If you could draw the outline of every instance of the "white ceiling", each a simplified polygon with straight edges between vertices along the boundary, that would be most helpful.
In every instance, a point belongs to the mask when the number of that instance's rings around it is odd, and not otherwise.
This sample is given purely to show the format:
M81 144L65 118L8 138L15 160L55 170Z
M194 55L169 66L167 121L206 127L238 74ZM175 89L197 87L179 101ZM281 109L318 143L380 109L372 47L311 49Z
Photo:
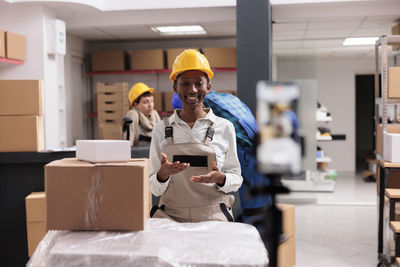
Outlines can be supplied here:
M157 1L123 1L119 0L107 1L77 1L36 1L0 0L0 2L20 2L13 4L24 5L29 4L44 5L54 11L59 19L64 20L67 26L67 33L75 35L91 41L154 40L172 38L159 36L150 29L151 26L164 25L200 24L207 30L207 37L236 37L236 12L235 1L230 0L218 1L205 0L201 1L185 1L181 0ZM354 57L359 58L373 56L374 52L373 46L343 47L342 42L347 37L363 37L387 35L391 35L391 28L400 18L400 0L352 0L343 2L327 3L287 4L272 4L273 34L273 52L278 55L285 56L293 56L314 55L325 58L340 57ZM85 5L70 2L87 2ZM125 4L127 10L120 10ZM116 8L120 2L121 8ZM278 0L270 1L276 3Z

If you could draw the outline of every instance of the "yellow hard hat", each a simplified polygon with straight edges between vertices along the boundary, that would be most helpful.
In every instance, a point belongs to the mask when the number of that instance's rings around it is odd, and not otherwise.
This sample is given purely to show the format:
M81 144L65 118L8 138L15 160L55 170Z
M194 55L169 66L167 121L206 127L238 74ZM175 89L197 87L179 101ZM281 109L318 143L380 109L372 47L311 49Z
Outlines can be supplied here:
M177 56L173 64L172 69L170 76L170 81L174 82L177 75L185 71L192 70L198 70L206 73L210 80L214 75L211 69L208 61L204 55L194 49L187 49Z
M153 93L154 92L154 88L150 88L145 84L141 82L139 82L132 86L129 92L129 101L131 106L135 100L144 93L147 92Z

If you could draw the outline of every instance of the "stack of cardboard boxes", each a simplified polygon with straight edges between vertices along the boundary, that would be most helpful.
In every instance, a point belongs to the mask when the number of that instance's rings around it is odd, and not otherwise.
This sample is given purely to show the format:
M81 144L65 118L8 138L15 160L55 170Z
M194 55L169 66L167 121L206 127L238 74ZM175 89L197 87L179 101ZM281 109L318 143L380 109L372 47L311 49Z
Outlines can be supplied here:
M11 32L7 32L1 29L0 30L0 58L6 58L16 60L25 61L26 57L26 37L23 35L16 34Z
M43 82L40 80L0 80L0 152L19 152L40 151L44 149L44 137L43 114L44 109L43 104Z
M98 139L121 139L121 124L123 116L129 111L129 99L128 95L129 91L128 83L123 82L110 85L103 83L97 83L97 107L98 129Z

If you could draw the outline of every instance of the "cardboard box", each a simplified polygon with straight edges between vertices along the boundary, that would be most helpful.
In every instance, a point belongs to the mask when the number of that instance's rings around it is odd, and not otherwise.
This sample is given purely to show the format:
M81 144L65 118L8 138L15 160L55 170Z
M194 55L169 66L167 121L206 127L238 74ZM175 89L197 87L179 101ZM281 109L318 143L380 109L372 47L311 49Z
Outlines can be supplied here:
M0 57L4 57L6 56L5 51L5 34L4 30L0 29Z
M108 111L98 111L97 115L98 117L98 123L108 122L121 123L122 121L123 116L127 114L125 113L127 112L123 113L122 110L112 111Z
M122 105L128 101L129 104L129 99L127 94L120 92L109 92L107 93L98 93L97 96L97 103L108 102L118 103Z
M37 246L41 240L42 240L46 233L46 201L44 192L33 192L25 198L26 210L27 239L28 241L28 253L29 257L31 257Z
M163 99L163 92L158 91L154 91L153 93L154 107L155 110L159 111L159 112L164 110Z
M103 83L97 83L96 86L96 91L99 93L115 93L120 92L129 93L129 87L128 83L124 82L120 82L118 83L111 84Z
M204 48L204 53L210 64L211 69L212 68L236 68L236 48Z
M10 59L20 60L25 61L26 59L26 37L23 35L21 35L9 32L6 32L5 36L6 48L6 57Z
M164 69L164 51L161 49L150 49L148 50L133 50L131 54L131 69L134 70L153 70Z
M169 92L164 92L163 97L164 95L164 111L172 111L175 109L173 109L171 100L174 93L174 91L167 91Z
M392 27L392 35L400 35L400 23L398 23ZM392 45L392 50L394 51L399 49L400 47L400 45L396 44L398 45Z
M0 80L0 115L43 115L44 111L43 100L43 81L39 80Z
M44 131L43 116L0 116L0 152L27 152L40 151L44 149Z
M384 133L384 145L383 158L385 161L392 162L400 162L400 133Z
M129 110L129 105L128 101L121 103L118 100L117 102L111 101L103 101L105 102L101 102L97 103L97 109L98 113L110 111L119 113L125 115Z
M382 124L378 124L377 126L376 133L376 153L380 155L382 155ZM387 132L390 133L400 133L400 124L387 124Z
M129 161L131 158L131 149L129 141L119 140L76 140L76 159L83 160L95 163L98 162L114 162Z
M126 52L119 50L108 50L104 51L94 51L92 54L92 71L123 71L127 69L128 59L128 55Z
M283 222L282 226L284 234L286 235L286 238L289 238L295 235L295 207L294 205L286 204L280 204L276 205L282 210L283 219L282 217Z
M287 240L279 245L278 250L278 267L292 267L296 265L296 260L295 239L296 241L295 236L293 236Z
M400 67L389 67L388 72L388 98L400 98Z
M53 161L45 166L45 183L47 214L46 224L48 230L115 230L138 231L144 229L145 222L149 215L149 164L148 159L133 159L125 163L92 164L72 158Z
M122 138L122 128L120 123L115 121L111 121L113 122L102 122L98 124L98 139L121 140Z

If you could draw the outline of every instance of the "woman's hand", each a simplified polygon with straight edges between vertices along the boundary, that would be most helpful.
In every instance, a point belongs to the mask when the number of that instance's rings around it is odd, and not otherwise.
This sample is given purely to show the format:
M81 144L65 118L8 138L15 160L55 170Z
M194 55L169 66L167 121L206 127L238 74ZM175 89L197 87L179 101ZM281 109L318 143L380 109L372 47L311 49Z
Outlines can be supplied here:
M224 173L219 170L217 166L215 161L213 161L212 166L212 170L208 173L205 175L203 175L193 176L189 179L194 182L209 183L217 183L218 186L222 187L225 183L226 177Z
M181 163L178 161L172 163L167 160L167 158L166 154L162 153L161 154L161 166L157 173L157 178L160 182L164 182L168 180L169 176L180 172L189 167L191 165L188 163Z

